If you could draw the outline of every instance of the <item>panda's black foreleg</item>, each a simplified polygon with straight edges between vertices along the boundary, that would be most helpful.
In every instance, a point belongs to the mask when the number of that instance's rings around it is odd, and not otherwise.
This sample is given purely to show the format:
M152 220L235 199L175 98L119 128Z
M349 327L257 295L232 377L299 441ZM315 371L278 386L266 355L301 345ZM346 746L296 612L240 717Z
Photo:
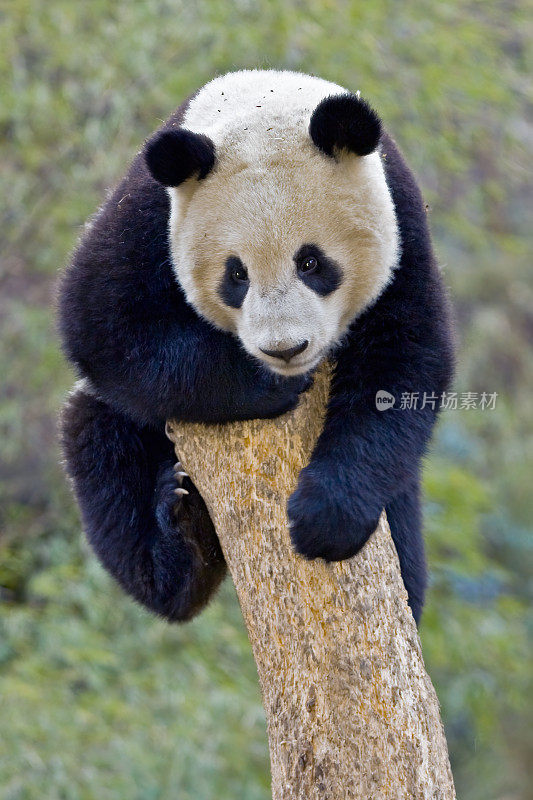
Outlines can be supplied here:
M130 595L153 611L170 620L185 621L195 615L208 601L224 577L226 567L214 528L202 498L189 478L176 472L173 448L163 432L139 426L84 389L79 389L68 399L62 414L62 441L68 472L73 482L88 540L104 566Z
M418 626L420 620L427 582L427 576L422 529L422 520L419 481L413 483L387 505L386 511L391 533L398 555L402 576L408 595L408 601L415 620Z

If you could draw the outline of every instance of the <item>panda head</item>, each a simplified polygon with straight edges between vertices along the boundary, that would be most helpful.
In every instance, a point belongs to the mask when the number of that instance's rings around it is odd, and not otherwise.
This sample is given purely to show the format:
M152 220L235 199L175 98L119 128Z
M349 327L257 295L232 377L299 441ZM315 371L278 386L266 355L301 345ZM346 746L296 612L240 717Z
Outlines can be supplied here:
M285 93L279 79L254 83L251 77L232 87L228 76L208 84L193 100L181 127L162 129L147 144L144 158L153 177L168 188L171 201L170 246L174 270L190 304L212 324L237 336L247 351L274 371L287 377L311 370L342 337L350 323L381 293L398 261L398 234L394 209L378 150L381 126L375 112L359 97L341 90L333 95L330 84L293 73L274 73L284 77ZM305 87L303 96L287 76ZM272 73L235 73L255 77Z

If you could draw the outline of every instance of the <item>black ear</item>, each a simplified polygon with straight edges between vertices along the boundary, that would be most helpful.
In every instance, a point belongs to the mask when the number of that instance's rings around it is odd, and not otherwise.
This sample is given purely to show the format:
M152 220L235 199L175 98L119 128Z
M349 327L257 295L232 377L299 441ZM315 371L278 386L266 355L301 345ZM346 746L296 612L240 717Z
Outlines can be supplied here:
M381 135L381 122L376 113L367 102L353 94L331 95L321 101L312 114L309 129L310 136L317 147L329 156L334 156L334 148L341 149L346 149L360 156L368 155L376 149Z
M179 185L194 174L198 172L198 179L204 178L212 168L215 162L215 148L213 143L207 136L195 133L183 128L159 131L146 143L144 154L146 163L153 178L161 184L174 187Z

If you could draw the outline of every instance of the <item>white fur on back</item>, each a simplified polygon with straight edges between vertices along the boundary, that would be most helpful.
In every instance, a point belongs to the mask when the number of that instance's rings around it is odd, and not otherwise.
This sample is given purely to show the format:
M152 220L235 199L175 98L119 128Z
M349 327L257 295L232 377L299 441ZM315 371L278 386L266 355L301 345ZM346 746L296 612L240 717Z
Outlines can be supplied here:
M221 328L235 332L250 352L260 357L260 349L309 339L308 357L318 356L343 335L348 324L381 293L399 260L398 232L393 203L386 184L380 151L364 157L340 152L335 159L323 154L312 142L308 128L313 109L326 97L348 91L338 85L303 74L281 71L242 71L219 77L204 86L190 102L182 124L185 128L209 136L216 148L216 166L201 182L193 178L169 192L171 199L170 239L174 268L189 300L201 314ZM319 297L298 279L292 256L306 243L316 244L340 265L344 277L340 287L328 297ZM217 293L226 258L231 255L241 258L250 275L250 288L241 309L227 308Z

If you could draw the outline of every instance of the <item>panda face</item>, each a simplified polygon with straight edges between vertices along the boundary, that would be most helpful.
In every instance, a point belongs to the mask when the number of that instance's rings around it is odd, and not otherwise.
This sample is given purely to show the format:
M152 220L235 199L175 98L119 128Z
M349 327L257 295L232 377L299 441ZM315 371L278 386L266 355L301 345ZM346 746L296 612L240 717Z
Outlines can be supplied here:
M379 154L346 157L347 163L339 163L320 154L310 153L310 157L288 167L286 162L259 167L252 165L226 175L221 164L202 181L191 181L179 189L172 189L171 244L175 271L190 303L206 318L219 327L237 335L248 352L282 375L294 375L312 369L342 336L350 322L376 298L390 278L398 257L396 222L392 202L384 180ZM273 353L299 347L307 341L305 348L288 359Z
M193 101L185 124L213 140L216 156L213 168L200 180L194 177L168 189L171 201L170 246L174 270L190 304L213 325L237 335L246 350L276 373L287 376L301 374L315 367L345 333L349 324L382 292L398 262L398 234L394 208L384 175L380 151L361 156L347 150L329 156L311 140L309 121L317 102L331 93L331 85L291 73L277 73L308 87L312 97L299 96L294 84L276 104L265 88L273 83L282 94L283 80L273 81L269 73L248 73L247 91L236 94L235 108L222 118L200 124L214 100L205 96L218 81L208 84ZM231 96L231 76L225 76L218 85L224 95ZM256 96L249 85L264 75ZM255 105L262 113L254 114Z
M266 363L273 371L286 375L295 375L313 368L328 349L328 345L335 337L335 313L331 313L323 301L340 287L342 280L342 270L336 262L328 257L316 244L307 243L298 248L286 265L280 265L273 280L269 282L261 279L264 272L259 265L249 271L239 256L229 256L217 291L225 305L238 311L242 309L242 314L236 316L235 331L248 351ZM314 320L316 325L310 325L310 320Z

